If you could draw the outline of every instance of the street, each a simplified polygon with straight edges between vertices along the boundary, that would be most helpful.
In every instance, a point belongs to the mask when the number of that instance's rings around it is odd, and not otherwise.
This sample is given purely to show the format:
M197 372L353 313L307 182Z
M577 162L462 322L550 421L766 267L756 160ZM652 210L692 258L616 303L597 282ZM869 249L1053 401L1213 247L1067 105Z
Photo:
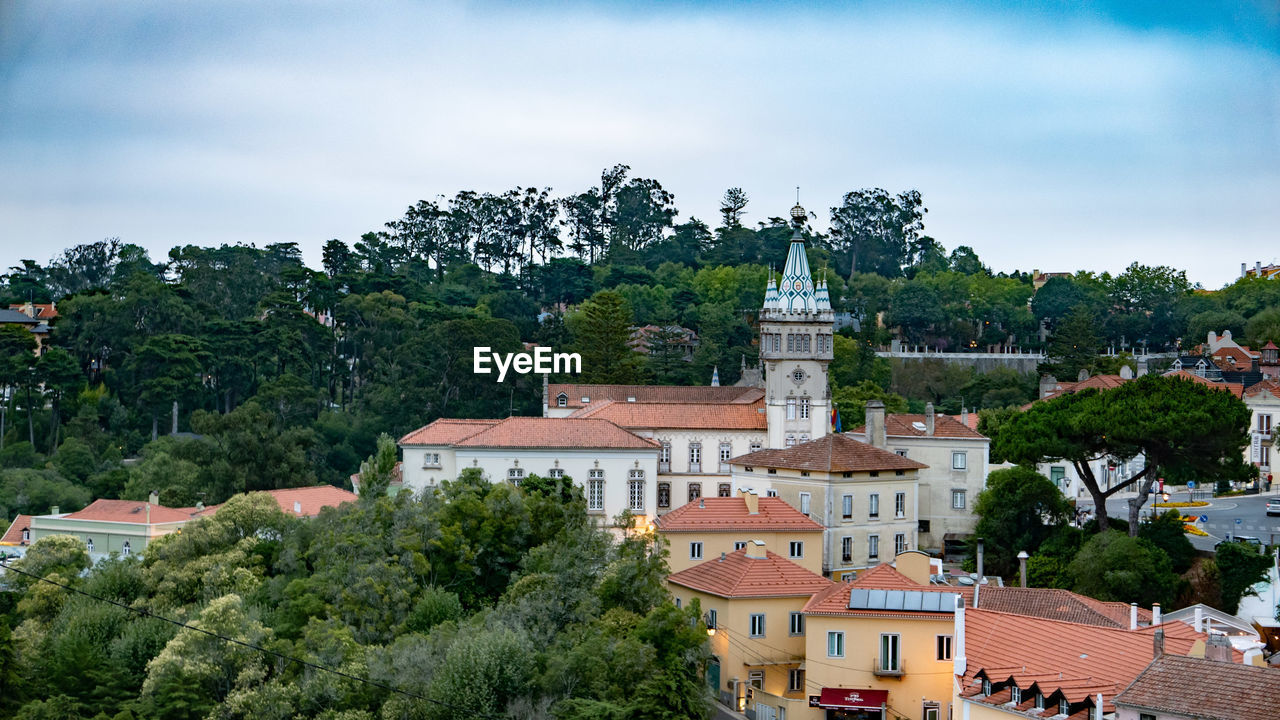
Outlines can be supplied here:
M1207 516L1207 522L1196 524L1211 535L1205 537L1187 535L1197 550L1212 550L1214 544L1231 534L1257 537L1267 544L1271 544L1280 539L1280 516L1268 517L1265 512L1266 499L1275 497L1275 494L1227 497L1210 499L1211 506L1196 508L1179 508L1183 515ZM1112 498L1107 504L1110 517L1128 519L1128 500ZM1146 518L1153 510L1150 502L1142 507L1142 516ZM1181 501L1185 499L1185 492L1171 496L1171 501ZM1080 507L1093 508L1092 502L1084 498L1080 503ZM1165 509L1155 509L1161 513Z

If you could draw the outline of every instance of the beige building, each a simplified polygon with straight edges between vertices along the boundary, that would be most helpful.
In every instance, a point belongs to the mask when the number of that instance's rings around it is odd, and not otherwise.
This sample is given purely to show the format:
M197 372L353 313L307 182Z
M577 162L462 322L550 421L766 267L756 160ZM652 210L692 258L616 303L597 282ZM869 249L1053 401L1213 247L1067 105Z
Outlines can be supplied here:
M804 671L807 629L802 609L812 595L833 584L828 580L768 550L764 541L752 539L741 549L677 572L668 577L668 588L679 607L698 601L710 634L713 659L706 678L722 703L739 710L754 709L756 701L768 696L798 707L807 704ZM777 708L775 701L764 706ZM757 711L755 717L766 718Z
M823 572L838 580L853 570L874 565L903 551L917 548L918 474L926 465L842 434L833 435L782 450L764 450L732 459L735 485L780 498L825 528L822 550ZM883 427L883 405L879 403L880 421Z
M1261 477L1265 482L1272 474L1272 455L1274 451L1274 437L1273 432L1276 424L1280 422L1280 380L1268 379L1253 385L1244 391L1242 399L1251 412L1250 429L1250 444L1245 448L1246 460L1257 467Z
M762 541L766 549L816 574L822 574L822 546L825 528L777 497L760 497L753 491L744 491L736 497L709 497L690 502L658 518L654 525L659 534L668 541L670 552L668 561L671 572L676 573L699 564L745 548L750 540Z
M978 494L984 489L988 472L990 440L956 418L935 413L930 403L923 414L892 414L885 417L883 436L868 437L865 425L852 431L850 436L927 465L919 471L919 503L917 516L919 523L919 547L942 552L949 545L954 552L973 531L977 520L971 509Z

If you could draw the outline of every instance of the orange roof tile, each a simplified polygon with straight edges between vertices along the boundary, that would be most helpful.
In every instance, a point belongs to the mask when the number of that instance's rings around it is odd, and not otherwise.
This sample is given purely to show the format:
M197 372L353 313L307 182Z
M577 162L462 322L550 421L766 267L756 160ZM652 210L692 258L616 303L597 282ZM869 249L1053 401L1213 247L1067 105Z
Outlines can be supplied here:
M760 597L784 597L807 596L831 586L832 582L770 551L765 551L766 556L758 558L747 557L747 547L720 557L670 575L667 582L702 592L727 598Z
M286 514L302 517L316 517L324 507L336 507L347 502L353 502L358 499L355 493L330 485L320 485L316 486L271 490L265 492L274 498Z
M1182 715L1193 709L1195 717L1207 720L1273 720L1277 715L1277 700L1280 696L1280 670L1199 658L1166 655L1152 662L1114 701L1119 704Z
M689 502L656 519L655 524L661 532L704 532L783 531L822 532L824 527L777 497L758 497L758 513L753 515L748 512L745 497L705 497L696 502Z
M1267 379L1250 386L1243 394L1251 397L1264 393L1269 393L1280 399L1280 380L1274 379Z
M753 403L764 398L764 391L754 387L722 386L669 386L625 385L561 384L548 384L548 400L555 407L557 396L562 392L566 395L567 407L578 408L605 400L625 402L634 397L634 402L668 402L692 404L720 404ZM589 398L588 402L581 401L584 397Z
M647 449L661 447L657 442L636 435L607 420L590 418L510 417L452 444L457 447L565 448L628 448Z
M984 585L979 592L979 604L981 609L1102 627L1125 629L1129 627L1130 606L1124 603L1101 601L1061 589L1008 587ZM1139 608L1139 622L1149 622L1151 618L1150 610Z
M632 428L767 430L767 422L763 401L724 404L633 402L607 400L600 403L595 402L572 413L571 417L590 417L610 420L621 427Z
M488 419L463 419L441 418L425 426L411 432L400 438L398 442L401 445L449 445L491 427L499 421Z
M925 587L899 572L890 563L882 563L869 569L859 572L851 584L853 587L883 589L908 589L917 590Z
M861 617L940 617L940 613L885 609L849 609L850 591L856 588L894 590L908 590L925 592L955 593L963 596L966 589L944 585L921 585L902 574L886 562L861 572L854 581L833 586L813 596L803 608L803 613L819 615L835 615Z
M19 514L13 521L0 539L0 544L5 545L18 545L22 544L22 530L29 529L32 516Z
M929 467L926 465L865 443L843 434L825 436L819 439L784 449L767 449L733 458L731 462L736 465L756 466L829 472L861 472L887 470L915 470Z
M1229 392L1238 398L1243 396L1244 389L1241 384L1210 380L1185 370L1178 370L1169 372L1164 374L1165 377L1175 377L1179 378L1207 386L1212 388Z
M925 414L891 414L886 416L885 422L886 436L891 437L927 437L927 431L915 428L913 423L919 423L923 426L927 426ZM987 439L971 427L967 426L958 419L947 415L935 414L935 428L933 437L980 439ZM853 430L854 434L865 434L865 424ZM975 413L971 415L975 428L977 415Z
M191 514L178 509L152 504L148 516L148 503L143 501L98 499L82 510L64 515L63 519L116 522L143 524L153 524L183 522L191 518Z

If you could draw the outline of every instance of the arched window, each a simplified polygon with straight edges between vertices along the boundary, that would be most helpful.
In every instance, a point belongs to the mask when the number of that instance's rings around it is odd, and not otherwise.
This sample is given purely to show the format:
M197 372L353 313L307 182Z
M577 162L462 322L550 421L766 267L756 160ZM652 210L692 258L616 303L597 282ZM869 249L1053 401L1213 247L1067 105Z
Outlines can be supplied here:
M567 394L563 393L558 394L556 402L558 407L567 407L568 397L567 399Z
M86 538L86 547L89 552L94 552L95 548L94 542L92 538Z
M127 556L131 554L131 547L130 542L126 540L123 544L122 549L122 555Z

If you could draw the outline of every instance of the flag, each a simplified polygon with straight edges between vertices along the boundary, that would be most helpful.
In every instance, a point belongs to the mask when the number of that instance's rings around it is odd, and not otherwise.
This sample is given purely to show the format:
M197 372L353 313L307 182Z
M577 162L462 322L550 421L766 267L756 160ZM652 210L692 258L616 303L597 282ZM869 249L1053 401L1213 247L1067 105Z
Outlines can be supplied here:
M833 431L836 433L842 432L842 426L840 417L837 408L833 405L831 412L831 423Z

